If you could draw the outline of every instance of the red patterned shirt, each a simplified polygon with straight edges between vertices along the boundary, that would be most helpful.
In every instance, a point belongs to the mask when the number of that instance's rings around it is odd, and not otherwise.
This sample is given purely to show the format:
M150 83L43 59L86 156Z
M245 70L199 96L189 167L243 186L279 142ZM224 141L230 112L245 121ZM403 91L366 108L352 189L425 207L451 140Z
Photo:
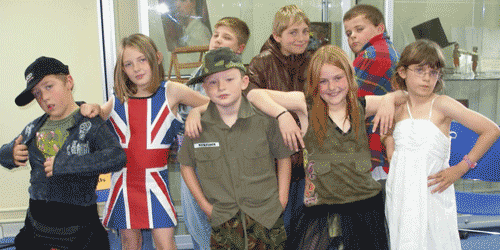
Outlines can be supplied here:
M355 71L355 77L358 84L358 97L369 95L383 95L392 91L391 86L390 79L396 70L396 67L399 60L399 54L394 47L392 43L385 33L374 37L364 46L362 50L357 56L353 63ZM372 134L372 118L368 118L366 126L372 158L372 172L375 167L382 166L385 172L388 173L389 166L385 151L385 147L381 144L378 132Z

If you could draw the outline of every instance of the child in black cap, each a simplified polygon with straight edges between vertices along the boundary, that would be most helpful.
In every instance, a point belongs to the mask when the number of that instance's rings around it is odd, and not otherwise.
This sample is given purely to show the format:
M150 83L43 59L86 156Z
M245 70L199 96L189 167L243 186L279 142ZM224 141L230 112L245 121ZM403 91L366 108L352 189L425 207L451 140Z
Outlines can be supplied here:
M36 99L45 114L28 124L17 138L0 148L0 164L9 169L27 165L26 161L29 159L31 170L30 200L24 226L15 239L16 250L31 249L109 249L109 243L106 232L99 220L96 203L95 189L97 185L99 174L119 170L125 165L126 159L124 152L101 118L86 118L81 115L72 95L74 82L67 65L54 58L40 57L26 69L25 74L27 85L26 89L16 97L15 102L18 106L23 106Z
M248 86L249 78L245 74L245 68L237 55L227 47L211 50L205 55L201 75L190 80L188 84L203 82L202 86L210 99L208 106L201 117L201 126L203 130L197 139L185 137L178 158L181 165L181 173L188 187L196 200L209 219L212 227L211 249L284 249L286 237L283 218L283 212L288 200L288 192L290 181L290 156L293 152L285 146L275 118L266 115L254 108L241 93ZM277 160L277 177L274 162L276 158Z

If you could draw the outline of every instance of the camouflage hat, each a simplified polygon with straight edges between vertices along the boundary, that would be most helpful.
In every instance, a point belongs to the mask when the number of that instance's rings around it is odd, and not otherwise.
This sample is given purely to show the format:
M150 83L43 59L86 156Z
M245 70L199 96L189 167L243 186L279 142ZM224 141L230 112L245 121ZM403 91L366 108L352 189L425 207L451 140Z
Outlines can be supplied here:
M202 72L200 76L190 79L187 83L187 85L196 83L203 82L204 78L212 74L224 71L232 68L236 68L246 72L246 69L242 62L241 58L228 47L222 47L217 49L209 51L205 54L201 68Z

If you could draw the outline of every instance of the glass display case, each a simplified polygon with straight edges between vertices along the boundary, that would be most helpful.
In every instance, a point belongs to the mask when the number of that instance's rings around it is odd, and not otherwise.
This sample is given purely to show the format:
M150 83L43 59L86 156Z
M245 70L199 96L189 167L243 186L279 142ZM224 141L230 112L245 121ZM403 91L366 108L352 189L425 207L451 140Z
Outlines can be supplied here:
M450 44L443 48L446 56L448 72L452 74L469 76L474 74L474 70L478 76L489 77L488 73L492 72L498 74L500 71L500 51L498 48L498 41L500 41L500 22L499 18L500 10L500 0L483 1L469 0L458 1L444 0L417 0L413 1L397 0L393 0L394 12L394 31L393 42L398 50L402 51L405 46L415 40L414 35L411 28L432 19L439 18L441 24L445 35Z

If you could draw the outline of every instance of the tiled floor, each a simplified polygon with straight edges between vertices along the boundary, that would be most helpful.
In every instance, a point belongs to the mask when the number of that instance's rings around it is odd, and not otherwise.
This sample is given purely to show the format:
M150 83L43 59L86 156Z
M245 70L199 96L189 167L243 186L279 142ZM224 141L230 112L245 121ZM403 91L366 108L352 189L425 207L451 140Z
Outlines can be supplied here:
M463 250L496 250L500 249L500 235L495 235L483 233L469 233L469 238L461 240ZM494 227L490 228L475 229L481 231L487 231L496 233L500 233L500 227Z
M494 235L483 233L478 233L472 232L467 239L461 239L462 250L495 250L500 249L500 235ZM111 245L111 249L115 250L120 250L119 239L116 234L110 234ZM146 250L154 249L151 243L150 236L151 236L149 232L145 232L143 235L145 239L143 249ZM5 238L0 240L0 250L8 243L13 243L13 238ZM482 231L489 231L497 233L500 233L500 227L493 227L495 228L490 228L476 229ZM5 250L15 250L14 246L9 248L5 248ZM184 249L192 249L190 248L181 248Z

